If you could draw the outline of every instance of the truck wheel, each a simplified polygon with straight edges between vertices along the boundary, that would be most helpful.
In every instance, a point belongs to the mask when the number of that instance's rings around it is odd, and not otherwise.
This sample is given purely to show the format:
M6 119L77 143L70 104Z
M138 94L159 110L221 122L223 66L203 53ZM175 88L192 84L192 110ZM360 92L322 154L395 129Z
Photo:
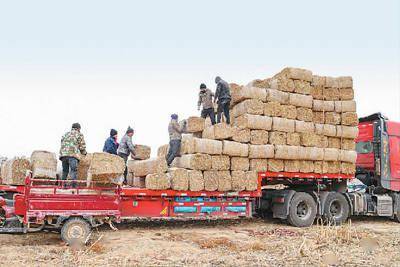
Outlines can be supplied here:
M91 232L91 227L89 223L88 222L81 218L71 218L64 224L61 230L61 237L65 243L66 242L69 245L83 245L87 243L89 236Z
M327 197L324 207L323 218L325 222L331 223L335 225L340 225L346 221L349 215L349 205L346 199L342 194L335 192L331 192Z
M312 225L316 217L317 209L317 205L315 201L312 196L306 193L302 192L297 192L293 197L290 203L289 209L288 220L289 224L293 226L300 227L308 227Z

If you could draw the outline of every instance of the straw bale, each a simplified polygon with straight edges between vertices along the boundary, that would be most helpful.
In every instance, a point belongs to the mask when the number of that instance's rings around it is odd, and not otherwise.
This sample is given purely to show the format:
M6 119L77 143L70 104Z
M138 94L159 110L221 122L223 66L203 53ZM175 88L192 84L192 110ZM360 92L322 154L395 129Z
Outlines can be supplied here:
M300 134L298 133L287 133L287 145L296 146L300 146L301 143L300 138Z
M309 95L296 94L292 93L293 94L289 94L289 104L299 107L312 108L313 104L313 97Z
M230 157L228 156L220 155L216 155L218 156L213 156L211 157L212 165L212 170L230 170Z
M251 159L250 162L250 169L251 171L264 172L268 170L268 160L266 159Z
M337 127L337 137L339 137L353 139L353 140L357 138L359 130L358 131L358 127L347 126L343 126L339 125Z
M261 100L253 99L248 99L241 102L239 103L233 107L232 112L234 118L238 117L245 114L262 115L264 112L264 104Z
M81 157L81 158L78 165L77 175L77 179L80 180L86 180L87 178L87 174L90 167L91 162L93 157L93 154L89 153L86 155Z
M186 139L182 139L182 143L181 154L189 154L200 153L214 155L218 155L222 153L222 143L221 141L191 137L191 138Z
M205 124L205 119L200 117L190 117L185 121L187 121L186 128L186 132L191 133L201 132L204 130Z
M251 130L249 129L241 129L238 127L234 127L234 129L232 139L234 141L242 143L246 143L250 142L251 138Z
M329 101L317 100L313 100L313 111L318 111L331 112L335 111L335 103L339 101Z
M257 190L258 186L258 173L255 171L248 171L244 174L246 174L246 181L245 183L246 191L253 191Z
M331 148L325 148L324 151L324 161L338 161L339 159L340 150L339 149Z
M246 172L244 171L233 171L231 172L232 182L232 190L237 192L244 191L246 188Z
M232 94L234 93L238 95L232 96L236 102L241 102L247 99L256 99L265 102L266 100L266 96L267 94L265 89L257 87L255 87L255 84L249 83L251 84L241 87L241 90L239 90L231 91L231 95ZM260 85L257 82L256 83L256 85Z
M314 171L314 163L315 162L306 160L302 160L300 161L299 172L304 173L313 173Z
M343 150L355 150L356 148L356 144L354 140L355 139L351 139L343 138L345 139L341 139L341 147L339 147Z
M294 132L295 130L295 121L293 120L283 118L279 118L275 117L273 118L272 119L272 130L275 131L290 132Z
M268 131L262 130L252 130L251 132L250 143L256 145L260 145L267 144L269 136Z
M171 187L171 180L169 174L165 173L154 173L152 174L148 174L146 177L145 181L146 187L147 189L156 190L163 190L170 189Z
M195 153L194 148L194 138L192 134L183 134L182 136L180 153L181 155L186 154L190 154ZM167 152L168 154L168 149Z
M274 145L286 145L287 141L287 133L283 132L273 131L269 133L269 142L267 143Z
M291 79L286 78L278 75L273 78L270 79L269 84L272 89L275 89L286 92L294 92L294 81Z
M151 148L149 146L141 145L135 145L135 156L134 158L138 160L142 160L149 159L151 154Z
M244 129L265 130L271 130L272 124L272 118L266 116L254 115L246 114L244 115L239 117L235 119L234 124L236 126L240 128L240 129Z
M326 112L325 115L325 122L326 124L339 125L341 124L341 117L339 113L333 112Z
M219 171L204 171L204 187L206 191L214 191L218 190L218 181Z
M318 174L322 174L323 172L323 162L321 161L314 161L314 172Z
M342 125L351 126L357 126L358 124L358 118L357 113L353 112L344 112L343 114L342 112L342 117L341 122L342 120Z
M231 160L231 170L234 171L248 171L250 166L249 159L244 157L232 157Z
M249 151L248 146L247 144L243 144L236 142L224 140L223 143L223 154L225 155L232 156L247 157Z
M268 162L268 171L273 172L280 172L284 171L284 160L276 159L269 159Z
M334 101L335 105L335 112L356 112L356 103L354 100L350 100L348 101Z
M240 99L241 95L240 91L241 91L243 86L233 83L231 83L230 85L229 83L231 95L231 106L232 106L240 102L241 101Z
M295 80L294 83L295 88L294 92L301 94L308 95L312 94L311 93L311 83L307 81L299 80Z
M339 160L343 162L354 163L356 163L357 157L357 153L356 151L344 150L340 150Z
M208 127L204 129L203 134L203 138L207 139L211 139L222 140L231 138L233 136L234 130L231 126L225 123L219 123Z
M319 160L323 160L324 156L324 150L323 148L313 147L299 147L300 153L300 158L298 159L307 160L315 160L313 161Z
M280 103L278 102L267 102L266 104L265 102L264 114L265 116L278 117L282 116L282 108Z
M195 191L195 192L204 190L204 179L202 171L192 170L188 170L189 182L189 190L191 191Z
M327 136L319 135L318 135L320 139L320 141L317 146L317 147L322 148L328 148L329 146L329 141Z
M323 112L318 112L314 111L313 114L313 122L315 123L324 124L325 122L325 113Z
M326 83L326 77L324 76L313 75L312 78L311 84L314 86L320 86L325 87Z
M87 173L87 184L94 182L103 184L116 183L120 183L124 180L122 179L126 166L124 160L119 156L107 153L96 153L98 152L92 154L92 159L90 163L90 166ZM138 175L141 176L146 176L144 175Z
M187 169L198 170L210 170L212 167L212 156L211 156L207 154L202 154L199 153L195 154L189 154L183 155L180 157L175 158L172 164L173 167L183 168Z
M250 145L249 148L249 158L252 159L274 158L274 146L272 145Z
M338 87L341 88L352 88L353 86L353 80L351 76L341 76L343 77L338 77L337 79Z
M313 120L313 113L312 109L306 108L305 108L299 107L301 108L297 108L297 120L308 122L312 122Z
M150 158L152 159L143 160L137 161L139 160L132 160L128 161L128 171L133 173L137 177L141 177L149 175L147 174L159 173L163 173L167 171L168 167L165 159L163 158ZM123 174L124 170L122 170Z
M281 105L281 117L289 119L296 119L297 117L297 108L295 106L291 105Z
M169 149L169 144L165 144L165 145L160 146L157 151L157 157L165 158L168 153ZM150 151L151 153L151 150Z
M205 139L211 139L215 140L214 127L212 124L211 126L209 126L205 127L205 128L202 133L202 138Z
M217 181L218 183L218 191L223 192L232 190L232 179L230 171L217 171L218 173Z
M356 164L344 162L342 162L341 165L341 173L343 174L354 175L356 171Z
M324 100L333 101L335 101L340 100L340 96L339 89L337 88L324 88L323 91Z
M268 87L269 85L269 79L257 79L255 80L254 80L248 84L248 86L252 86L264 89Z
M327 76L325 79L325 87L334 88L339 88L339 79L335 77L331 77Z
M289 100L289 95L287 92L283 92L275 89L268 89L270 88L266 89L267 94L266 99L267 102L277 102L281 104L288 104Z
M331 137L335 137L336 135L336 127L335 125L325 124L315 124L315 133L321 135L329 136Z
M57 168L57 161L55 153L50 152L46 151L34 151L31 155L30 162L31 160L32 168L32 177L35 178L43 178L54 179L56 178Z
M276 145L275 148L275 158L278 159L288 159L286 160L293 159L299 159L301 158L300 151L300 147L298 146L277 145Z
M311 82L313 77L312 72L309 70L298 68L287 67L282 70L281 73L282 74L288 78L296 80L301 80Z
M345 100L353 100L354 98L354 92L353 88L340 88L339 91L339 96L340 100L344 101Z
M297 121L295 121L295 131L298 133L310 132L314 132L315 130L315 126L313 122Z
M328 137L328 147L331 148L341 149L341 139L336 137Z
M26 158L15 158L5 161L3 164L1 172L2 182L3 184L12 185L24 185L26 176L31 167L31 165L28 159Z
M311 89L311 97L312 95L313 99L322 100L324 99L323 93L324 87L320 86L312 86Z
M134 177L132 178L132 182L130 185L129 183L127 184L137 188L146 188L146 184L145 179L147 178L143 177Z
M315 134L315 133L310 132L300 133L301 144L302 146L311 147L318 147L321 140L320 135Z
M300 161L298 160L285 160L284 163L285 166L284 171L287 172L299 172L300 168Z
M181 168L171 168L168 170L168 174L170 178L171 184L171 188L174 190L187 191L189 188L189 177L188 170Z
M332 174L336 174L340 173L341 169L341 163L337 161L323 161L322 166L322 173L327 174L325 173Z

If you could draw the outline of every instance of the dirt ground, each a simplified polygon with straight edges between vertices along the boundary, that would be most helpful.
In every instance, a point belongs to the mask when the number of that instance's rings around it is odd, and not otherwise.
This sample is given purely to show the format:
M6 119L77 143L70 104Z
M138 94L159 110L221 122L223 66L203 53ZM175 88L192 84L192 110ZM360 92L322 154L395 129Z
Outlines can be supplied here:
M307 229L293 228L279 221L255 219L220 221L139 221L117 226L120 230L114 231L105 227L94 232L89 245L83 248L70 248L61 241L58 233L38 233L23 235L0 235L0 266L20 265L31 266L144 266L182 266L186 265L203 266L311 266L325 266L329 265L342 266L370 265L379 266L400 266L400 224L383 218L354 218L348 224L338 227L316 225Z

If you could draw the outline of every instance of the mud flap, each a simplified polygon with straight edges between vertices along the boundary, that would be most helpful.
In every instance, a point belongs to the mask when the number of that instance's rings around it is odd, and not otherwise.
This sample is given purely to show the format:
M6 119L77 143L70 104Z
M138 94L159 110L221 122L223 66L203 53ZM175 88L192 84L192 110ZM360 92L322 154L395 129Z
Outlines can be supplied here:
M283 219L287 219L289 212L290 203L296 191L292 190L280 190L272 193L272 206L273 218Z

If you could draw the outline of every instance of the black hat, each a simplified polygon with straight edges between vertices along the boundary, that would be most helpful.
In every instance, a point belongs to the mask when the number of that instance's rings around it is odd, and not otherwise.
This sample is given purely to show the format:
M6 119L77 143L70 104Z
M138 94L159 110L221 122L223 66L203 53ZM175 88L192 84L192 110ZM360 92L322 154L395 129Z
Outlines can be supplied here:
M81 125L78 123L73 123L72 125L72 129L76 129L80 130L81 129Z
M171 117L171 119L177 120L178 119L178 115L176 114L172 114Z
M134 133L133 127L132 129L129 125L128 128L126 132L127 134L132 133Z
M118 133L115 129L111 129L110 132L110 136L112 137L118 134Z
M206 84L203 83L200 85L200 89L206 89L206 87L207 89Z
M218 83L222 80L220 76L217 76L215 79L215 83Z

